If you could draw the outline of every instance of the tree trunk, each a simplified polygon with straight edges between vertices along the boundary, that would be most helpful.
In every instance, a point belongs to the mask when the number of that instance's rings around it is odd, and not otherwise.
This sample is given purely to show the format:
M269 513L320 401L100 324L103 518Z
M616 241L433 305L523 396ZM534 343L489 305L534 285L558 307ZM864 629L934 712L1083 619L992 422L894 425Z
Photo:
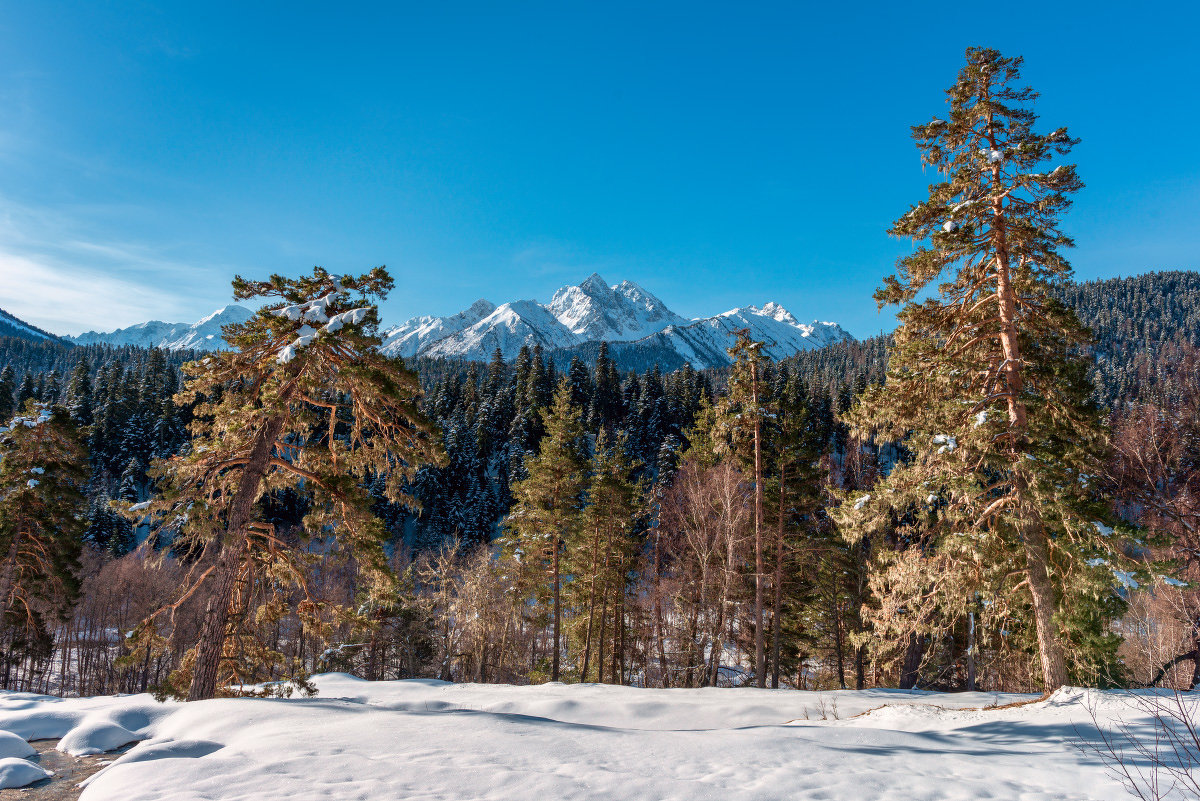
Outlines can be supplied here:
M599 623L599 638L597 656L597 679L598 683L604 683L605 647L607 632L608 598L606 582L601 589L601 607Z
M776 544L772 630L772 667L771 686L774 690L779 688L782 625L781 621L783 578L785 511L786 503L786 466L781 464L780 473L779 511Z
M1025 547L1028 577L1033 602L1044 689L1049 692L1066 685L1068 678L1064 650L1053 619L1056 603L1048 571L1049 555L1045 532L1040 526L1035 525L1026 533Z
M968 628L967 659L967 691L972 692L976 690L976 670L975 647L975 613L973 610L969 613Z
M762 480L763 476L761 457L761 422L759 410L757 363L751 363L752 399L755 407L754 426L755 515L754 522L755 550L755 594L754 609L755 631L755 681L758 688L766 688L766 674L764 636L764 577L765 569L762 538Z
M665 651L665 643L664 620L662 607L661 554L661 529L656 527L654 545L654 599L655 633L660 665L660 682L662 687L667 689L670 685L667 659Z
M553 649L551 661L551 680L557 682L560 675L560 631L561 619L559 557L560 545L556 534L553 553Z
M1200 655L1200 617L1194 617L1192 624L1193 650L1197 655ZM1200 682L1200 658L1193 659L1193 673L1188 687L1188 691L1194 691Z
M613 626L612 655L610 661L611 683L615 685L620 685L623 666L623 610L621 602L619 588L614 585L613 594Z
M845 674L845 655L844 628L841 602L834 597L834 626L836 661L839 689L846 689Z
M907 644L899 681L899 689L915 689L919 676L919 670L925 650L924 640L919 634L909 634L909 640Z
M992 202L993 229L992 242L995 250L996 290L1000 326L999 337L1003 358L1002 371L1005 377L1006 398L1009 416L1009 441L1013 460L1021 459L1027 427L1027 411L1021 396L1023 389L1022 360L1018 339L1016 294L1011 282L1010 263L1002 195L996 194ZM1053 589L1049 576L1049 556L1046 535L1040 523L1035 522L1024 530L1028 579L1034 606L1037 636L1045 690L1050 691L1066 684L1067 675L1064 651L1053 622L1056 605ZM1020 505L1028 489L1019 478L1014 489ZM992 167L993 183L999 187L1001 167L999 163ZM989 141L996 147L990 114L987 121Z
M589 578L588 619L586 630L580 681L587 682L590 657L595 606L595 587L598 568L600 535L597 527L592 544L592 559L591 574Z
M726 581L720 597L716 621L711 638L710 655L710 666L707 672L709 686L717 687L719 675L719 669L723 647L724 612L727 596L728 582Z
M213 591L200 630L195 663L187 700L203 700L215 697L220 663L223 656L231 603L238 571L248 547L247 534L253 511L263 480L269 470L276 440L284 425L285 417L281 414L267 419L256 439L240 479L237 491L231 503L227 526L228 541L223 545L213 577Z

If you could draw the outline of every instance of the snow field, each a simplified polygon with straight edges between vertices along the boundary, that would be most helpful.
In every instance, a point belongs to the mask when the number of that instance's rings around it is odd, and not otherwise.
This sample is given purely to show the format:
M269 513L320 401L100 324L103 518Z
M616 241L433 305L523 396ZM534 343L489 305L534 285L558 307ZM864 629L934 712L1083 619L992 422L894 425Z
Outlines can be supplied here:
M668 799L682 801L765 799L1024 799L1121 799L1125 792L1098 760L1075 745L1093 727L1089 706L1108 718L1130 720L1138 710L1118 695L1065 689L1045 701L1004 709L973 711L967 708L1030 698L981 693L952 695L881 690L820 693L747 689L654 690L594 685L454 685L434 681L366 682L338 673L315 678L321 694L309 699L225 699L187 704L158 704L147 696L71 699L0 693L0 728L23 738L63 737L58 747L74 754L116 749L127 736L143 740L87 782L81 801L161 799L478 799L489 801L553 799Z

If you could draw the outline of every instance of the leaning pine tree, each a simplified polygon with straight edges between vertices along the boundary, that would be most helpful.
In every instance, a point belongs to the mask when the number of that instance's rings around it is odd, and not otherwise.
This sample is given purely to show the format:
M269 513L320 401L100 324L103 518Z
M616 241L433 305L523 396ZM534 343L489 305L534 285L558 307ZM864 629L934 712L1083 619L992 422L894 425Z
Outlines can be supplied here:
M879 607L868 611L882 640L902 641L909 637L940 643L976 608L1000 648L1026 632L1047 691L1076 679L1098 680L1116 645L1107 623L1122 607L1118 583L1134 586L1130 566L1124 564L1095 481L1107 449L1107 436L1090 394L1083 351L1090 335L1052 293L1072 272L1060 251L1073 243L1059 228L1059 218L1082 185L1072 164L1043 167L1044 162L1068 154L1075 142L1063 127L1046 134L1035 132L1034 91L1018 87L1021 58L1003 58L996 50L971 48L957 82L948 90L950 116L912 128L925 163L942 176L924 200L895 222L890 233L920 243L874 295L880 306L902 303L885 385L866 392L848 417L861 434L902 442L906 457L868 494L851 495L836 514L847 538L891 543L871 583ZM933 285L932 298L916 299Z
M285 614L297 590L303 598L294 610L316 631L322 602L311 594L305 571L312 539L321 538L354 560L366 591L385 592L390 578L382 546L387 532L372 511L368 483L391 501L415 506L403 489L420 464L441 459L430 425L416 407L420 391L417 375L397 360L379 353L378 312L372 300L385 296L393 281L383 267L357 277L336 277L317 267L310 276L292 280L276 274L266 281L233 280L236 299L265 298L266 304L247 323L227 327L225 337L233 348L185 365L186 387L175 399L181 403L197 402L190 450L156 466L162 496L137 515L150 514L165 531L174 531L174 549L191 557L195 571L168 612L195 596L205 603L198 640L169 688L191 700L209 698L237 685L280 674L280 659L257 631ZM268 521L263 496L289 488L310 502L301 532L280 532ZM153 640L157 619L142 627L139 635Z

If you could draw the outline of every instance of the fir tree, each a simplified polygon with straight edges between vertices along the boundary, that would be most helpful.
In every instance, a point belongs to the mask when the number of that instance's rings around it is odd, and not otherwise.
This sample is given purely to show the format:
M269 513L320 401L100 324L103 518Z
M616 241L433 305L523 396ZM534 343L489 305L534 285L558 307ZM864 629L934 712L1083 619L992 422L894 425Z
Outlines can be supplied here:
M0 373L0 421L7 421L12 417L17 408L15 400L16 387L15 378L15 371L10 363Z
M16 394L16 399L15 404L17 409L23 410L30 400L37 400L38 393L34 377L31 371L26 371Z
M91 376L86 361L80 360L72 371L71 379L68 387L66 405L77 425L82 426L88 426L92 424L93 408L93 400Z
M587 488L587 504L572 542L568 546L567 567L573 578L570 586L572 602L582 629L576 636L583 642L579 675L581 681L589 681L593 653L596 654L596 679L602 682L606 681L604 641L610 613L613 624L610 642L614 644L611 653L618 653L615 644L623 637L624 604L632 561L636 550L635 535L644 506L645 485L633 478L634 468L620 443L612 443L601 429L589 467L590 477ZM620 669L619 660L615 657L609 661L609 678L619 684Z
M763 372L768 362L762 351L764 344L751 339L748 328L735 332L736 344L728 350L734 361L729 378L729 393L718 416L718 425L723 431L722 443L730 447L744 469L749 470L753 478L754 494L753 528L754 532L754 596L755 682L757 687L765 687L766 677L764 602L766 584L763 503L764 490L763 439L764 420L773 416L765 401Z
M78 594L78 555L86 518L87 503L83 490L86 477L86 451L66 409L37 407L30 403L22 416L15 417L0 433L0 555L0 618L4 622L1 652L15 657L32 643L44 642L49 635L49 623L66 614ZM5 686L10 665L8 658L3 660Z
M562 608L561 603L561 556L564 545L573 539L580 521L581 497L585 487L585 457L580 448L583 435L580 409L571 405L571 384L565 379L560 382L549 408L543 411L542 417L546 435L542 440L539 452L525 461L526 478L511 485L514 503L505 524L509 533L507 543L509 549L519 553L529 581L537 588L539 596L550 595L552 632L551 681L559 681L560 674Z

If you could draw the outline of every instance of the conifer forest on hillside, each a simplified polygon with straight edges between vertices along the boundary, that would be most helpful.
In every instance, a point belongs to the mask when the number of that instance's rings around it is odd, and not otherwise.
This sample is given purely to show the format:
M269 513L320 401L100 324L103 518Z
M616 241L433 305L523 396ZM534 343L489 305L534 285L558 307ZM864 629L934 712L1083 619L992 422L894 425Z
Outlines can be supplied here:
M596 684L665 689L722 687L1050 694L1065 687L1195 689L1200 669L1200 272L1176 270L1077 282L1068 259L1071 197L1083 187L1068 128L1043 125L1020 78L1021 60L970 48L942 115L911 130L933 184L896 217L890 233L914 246L879 283L875 302L898 313L894 332L771 358L747 328L728 337L728 368L623 364L605 341L573 349L569 359L527 342L513 359L400 358L383 352L379 308L398 280L382 266L344 277L318 267L305 274L235 277L232 295L258 311L225 328L225 350L181 350L73 343L8 322L0 345L0 663L0 690L71 697L144 693L187 702L234 696L306 696L352 680L426 679L483 685Z

